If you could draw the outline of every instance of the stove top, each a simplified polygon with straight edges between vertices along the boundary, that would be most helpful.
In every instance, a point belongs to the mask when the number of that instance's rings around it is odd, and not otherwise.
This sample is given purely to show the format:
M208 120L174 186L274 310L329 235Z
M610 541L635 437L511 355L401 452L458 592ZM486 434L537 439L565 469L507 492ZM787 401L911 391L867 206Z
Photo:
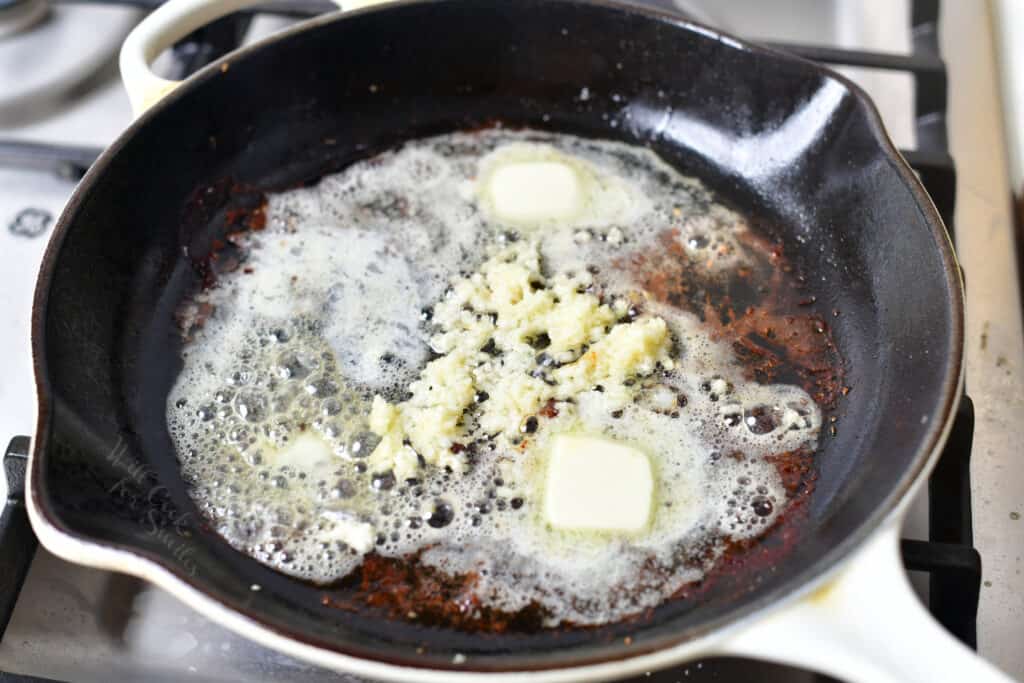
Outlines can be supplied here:
M946 2L940 35L937 0L773 0L632 0L687 12L694 18L745 37L771 43L838 67L872 94L895 141L918 172L956 239L968 282L968 390L978 403L963 401L950 442L926 492L916 501L904 531L903 558L920 595L944 626L1010 673L1024 678L1024 654L1017 645L1024 628L1024 581L1019 572L1024 462L1013 463L1013 425L1024 400L1024 352L1005 163L1001 162L1000 114L986 5ZM24 45L33 32L39 54L60 53L32 73L53 73L48 65L71 59L77 69L35 90L36 96L7 107L0 91L0 253L7 282L0 300L0 319L7 333L0 346L8 360L0 394L0 438L31 431L35 417L28 337L31 294L38 263L56 216L89 163L131 120L128 104L112 66L123 32L159 0L82 1L0 0L0 82L22 83L17 61L5 61L5 40ZM252 644L201 617L163 591L130 577L69 565L40 549L19 592L3 564L15 554L0 546L0 681L9 680L3 672L68 681L148 680L339 680L337 675ZM156 68L169 77L181 77L236 46L283 27L305 12L324 8L315 0L275 4L273 12L224 20L198 32L159 59ZM711 659L639 678L652 681L715 680L805 681L830 679L786 667L738 659ZM6 6L44 4L46 12L5 38L2 31ZM73 9L75 30L89 26L93 41L54 41L58 24ZM27 444L16 442L6 463L14 472L25 463L16 455Z

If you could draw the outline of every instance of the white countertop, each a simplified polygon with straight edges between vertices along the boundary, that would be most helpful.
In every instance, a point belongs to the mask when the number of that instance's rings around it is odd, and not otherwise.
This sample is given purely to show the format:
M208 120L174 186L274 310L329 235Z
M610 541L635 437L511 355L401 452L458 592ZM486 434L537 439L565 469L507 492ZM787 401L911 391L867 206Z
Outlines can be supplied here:
M958 196L956 212L959 254L966 276L967 298L967 390L975 402L976 424L971 467L975 544L983 558L983 581L978 619L978 641L981 654L1018 678L1024 678L1024 489L1024 459L1020 426L1024 411L1024 348L1008 164L992 19L987 2L946 0L943 4L941 47L950 72L950 135L952 154L958 169ZM1009 0L1005 3L1024 8L1020 0Z

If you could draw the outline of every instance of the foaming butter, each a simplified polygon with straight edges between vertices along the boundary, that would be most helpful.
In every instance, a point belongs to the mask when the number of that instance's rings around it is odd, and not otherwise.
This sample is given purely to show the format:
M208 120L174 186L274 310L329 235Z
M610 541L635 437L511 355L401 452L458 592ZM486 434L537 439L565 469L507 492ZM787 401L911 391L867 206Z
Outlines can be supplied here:
M194 298L213 311L183 350L183 368L167 400L167 423L196 506L228 543L283 573L319 583L333 582L356 570L368 553L415 560L437 572L475 576L474 595L483 607L509 612L539 605L547 623L601 624L654 606L706 573L731 540L756 537L770 527L786 507L787 495L771 456L816 445L822 412L800 387L749 381L728 343L714 339L696 315L654 302L621 264L677 238L696 264L720 254L727 268L744 266L738 240L748 228L742 218L719 204L699 182L683 177L647 149L538 132L493 130L424 139L350 167L311 186L268 196L267 229L242 238L246 264Z

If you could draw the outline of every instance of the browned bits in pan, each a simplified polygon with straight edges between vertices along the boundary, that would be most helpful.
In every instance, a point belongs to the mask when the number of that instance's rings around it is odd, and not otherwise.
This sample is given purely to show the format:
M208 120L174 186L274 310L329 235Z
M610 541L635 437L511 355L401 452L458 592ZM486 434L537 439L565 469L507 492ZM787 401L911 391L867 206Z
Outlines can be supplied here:
M833 408L840 396L849 393L842 385L845 374L843 361L835 345L832 330L814 309L818 299L801 291L800 278L785 275L787 263L778 244L749 232L744 234L740 244L752 265L732 272L718 272L690 259L679 239L679 230L672 228L662 234L658 248L635 256L622 265L630 269L644 288L657 300L695 313L710 326L717 337L731 342L737 358L747 371L748 378L762 383L789 382L802 386L824 409Z
M536 631L542 627L544 615L537 606L531 606L514 614L498 611L482 605L475 592L480 577L474 572L452 576L421 564L416 556L405 560L383 557L372 553L365 558L361 568L340 583L338 591L324 594L320 604L346 611L361 610L368 607L394 618L407 618L409 612L415 612L419 623L426 625L447 625L466 631L484 631L498 633L509 631L520 632Z

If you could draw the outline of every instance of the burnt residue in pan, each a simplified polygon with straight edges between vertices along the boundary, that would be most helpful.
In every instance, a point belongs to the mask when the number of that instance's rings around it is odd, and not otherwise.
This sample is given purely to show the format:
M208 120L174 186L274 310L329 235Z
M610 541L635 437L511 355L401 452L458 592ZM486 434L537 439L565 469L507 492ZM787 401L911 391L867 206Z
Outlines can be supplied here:
M220 276L241 269L245 273L252 273L245 263L247 252L243 238L249 233L262 231L266 224L266 194L252 188L226 180L219 183L197 190L186 205L187 209L183 218L180 238L185 256L189 259L201 291L212 287ZM214 311L211 303L189 299L182 302L176 312L176 324L186 342L191 341L194 333Z
M322 605L343 610L362 610L368 607L382 612L391 618L412 621L422 625L455 628L469 632L503 633L508 632L530 633L543 629L545 614L536 604L512 614L483 605L476 589L479 577L476 573L451 575L424 564L417 553L407 558L390 558L371 553L364 560L360 568L340 583L335 590L323 594Z
M707 261L694 261L684 248L679 229L672 227L659 236L659 248L636 254L621 266L630 269L646 291L657 300L695 313L708 325L715 337L731 343L737 359L746 370L748 377L761 383L786 382L802 386L824 410L834 409L839 398L846 393L844 364L835 344L828 320L817 311L817 301L803 277L785 258L782 244L750 231L740 233L739 244L744 253L746 263L737 269L721 271L715 268L714 257ZM832 310L833 318L841 314Z
M357 570L322 595L321 604L344 611L364 611L369 608L389 618L415 622L425 626L438 626L476 633L533 633L546 628L547 613L535 604L513 614L484 606L475 590L479 577L474 573L450 575L422 563L418 554L405 558L388 558L371 552ZM776 455L772 459L782 476L787 495L786 511L769 531L757 539L731 543L703 579L686 585L671 598L675 601L690 601L696 608L713 589L718 595L739 594L749 590L751 576L778 563L799 542L801 529L808 513L807 506L817 477L813 464L813 452L795 451ZM605 628L561 623L557 628L599 632ZM625 621L638 624L651 618L654 610L648 610Z

